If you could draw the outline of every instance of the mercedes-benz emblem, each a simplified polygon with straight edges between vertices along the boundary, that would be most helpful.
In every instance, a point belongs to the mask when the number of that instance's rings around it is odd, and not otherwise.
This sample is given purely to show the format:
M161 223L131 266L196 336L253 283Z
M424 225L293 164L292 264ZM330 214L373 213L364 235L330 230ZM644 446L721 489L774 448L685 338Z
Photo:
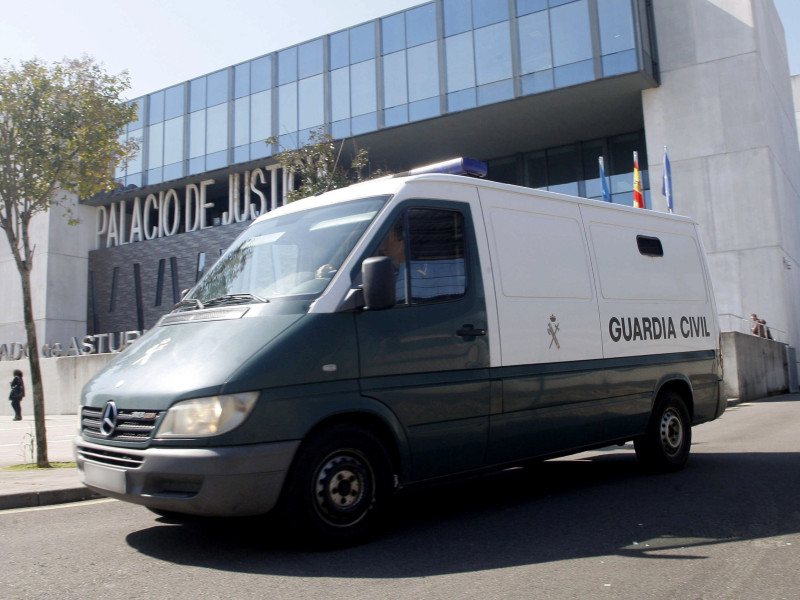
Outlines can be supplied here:
M103 411L100 426L100 433L107 437L113 434L117 426L117 422L118 410L114 402L115 401L108 401Z

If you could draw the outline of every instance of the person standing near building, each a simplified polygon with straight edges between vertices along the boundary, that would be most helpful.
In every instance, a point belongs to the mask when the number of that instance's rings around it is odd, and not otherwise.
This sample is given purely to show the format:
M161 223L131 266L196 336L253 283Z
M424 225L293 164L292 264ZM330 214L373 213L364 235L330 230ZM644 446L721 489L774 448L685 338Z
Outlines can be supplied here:
M751 333L759 337L766 337L766 331L765 322L759 319L754 312L751 316L752 325L751 328Z
M23 375L19 369L13 371L14 377L10 383L11 389L9 396L15 415L13 420L18 421L22 419L21 414L21 402L25 395L25 390L24 386Z

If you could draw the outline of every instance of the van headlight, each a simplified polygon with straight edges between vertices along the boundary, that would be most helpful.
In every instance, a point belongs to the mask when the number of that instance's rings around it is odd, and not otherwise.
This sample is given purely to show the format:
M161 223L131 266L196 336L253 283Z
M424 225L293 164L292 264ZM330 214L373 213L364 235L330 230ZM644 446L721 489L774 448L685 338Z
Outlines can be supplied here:
M222 434L232 430L243 422L252 409L258 396L257 391L243 393L199 398L178 402L169 409L156 434L155 438L181 438L208 437Z

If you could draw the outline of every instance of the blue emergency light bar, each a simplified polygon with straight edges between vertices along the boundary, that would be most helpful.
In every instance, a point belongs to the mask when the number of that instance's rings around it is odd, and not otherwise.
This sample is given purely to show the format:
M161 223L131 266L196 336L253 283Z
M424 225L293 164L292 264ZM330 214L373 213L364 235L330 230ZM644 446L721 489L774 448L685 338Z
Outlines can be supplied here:
M457 158L413 169L403 174L408 176L435 173L461 175L474 175L480 177L485 177L488 172L488 168L486 164L478 160L469 158Z

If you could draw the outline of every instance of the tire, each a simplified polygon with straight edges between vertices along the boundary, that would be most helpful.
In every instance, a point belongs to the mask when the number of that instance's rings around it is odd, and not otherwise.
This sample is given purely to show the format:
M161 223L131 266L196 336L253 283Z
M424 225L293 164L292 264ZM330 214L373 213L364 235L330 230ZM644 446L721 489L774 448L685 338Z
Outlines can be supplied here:
M663 472L677 471L684 467L689 457L691 442L691 421L684 400L677 392L667 391L658 397L645 434L633 441L637 458L644 466L651 470Z
M284 523L294 541L302 545L321 548L346 546L360 543L377 534L381 527L391 491L392 473L389 457L381 442L368 430L349 424L339 424L327 428L307 441L299 450L288 478L282 501Z

